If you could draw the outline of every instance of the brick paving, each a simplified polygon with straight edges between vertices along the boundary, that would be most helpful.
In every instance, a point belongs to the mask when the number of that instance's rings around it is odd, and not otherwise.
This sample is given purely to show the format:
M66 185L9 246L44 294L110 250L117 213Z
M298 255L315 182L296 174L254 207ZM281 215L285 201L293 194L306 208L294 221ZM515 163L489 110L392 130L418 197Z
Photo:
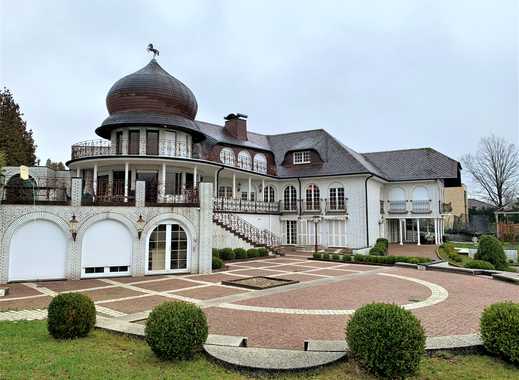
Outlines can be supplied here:
M398 244L390 244L388 252L390 256L412 256L429 258L434 259L438 259L435 252L437 245L423 244L419 246L415 244L406 244L402 245Z
M421 319L428 336L437 336L471 334L478 331L480 314L486 305L503 300L519 301L519 286L486 278L431 271L418 271L413 269L306 260L312 253L287 251L285 257L227 264L227 270L208 275L172 275L43 282L35 284L9 284L10 296L0 297L0 319L14 319L40 317L54 294L77 290L92 297L100 313L129 320L146 318L145 313L161 302L182 299L198 303L207 315L211 334L248 336L250 346L301 349L305 339L335 340L344 339L344 328L349 315L335 315L329 311L353 310L369 302L393 302L403 305L416 305L420 307L411 311ZM243 278L261 275L297 280L300 284L260 291L221 286L222 280ZM435 246L391 246L390 254L428 255ZM443 298L432 294L433 285L443 291ZM305 310L321 312L307 314ZM436 296L436 302L427 302Z

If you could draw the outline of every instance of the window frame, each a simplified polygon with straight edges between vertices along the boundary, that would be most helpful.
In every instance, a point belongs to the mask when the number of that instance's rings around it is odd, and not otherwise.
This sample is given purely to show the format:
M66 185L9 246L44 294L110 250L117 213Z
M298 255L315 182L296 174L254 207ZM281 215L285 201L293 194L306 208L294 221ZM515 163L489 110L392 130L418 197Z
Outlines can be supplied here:
M296 165L306 164L311 163L311 158L309 149L304 151L299 151L293 152L293 164Z
M225 147L221 149L219 156L221 162L226 165L231 166L235 166L236 157L234 152L231 148Z
M241 168L242 169L251 171L252 169L252 161L251 154L246 150L242 150L238 153L237 158L237 167Z

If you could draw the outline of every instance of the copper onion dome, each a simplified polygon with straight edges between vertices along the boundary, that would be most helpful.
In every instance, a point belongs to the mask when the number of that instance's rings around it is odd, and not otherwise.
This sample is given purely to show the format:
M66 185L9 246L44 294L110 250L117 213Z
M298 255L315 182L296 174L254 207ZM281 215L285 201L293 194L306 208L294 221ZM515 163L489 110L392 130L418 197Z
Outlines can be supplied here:
M117 81L111 88L108 93L106 100L108 111L111 116L117 114L130 112L133 113L149 113L163 115L174 115L189 119L194 121L197 111L197 103L195 97L189 88L162 68L154 57L146 66L134 73L128 75Z

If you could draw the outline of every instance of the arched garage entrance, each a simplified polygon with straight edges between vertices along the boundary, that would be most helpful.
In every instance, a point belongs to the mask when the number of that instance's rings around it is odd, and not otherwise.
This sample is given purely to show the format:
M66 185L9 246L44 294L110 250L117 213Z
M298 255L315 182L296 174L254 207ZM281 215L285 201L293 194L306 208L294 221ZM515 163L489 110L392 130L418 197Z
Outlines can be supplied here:
M132 237L126 226L116 220L107 219L99 221L88 227L82 239L81 272L81 277L101 277L129 275L131 270L132 250Z
M67 238L63 230L57 225L50 221L41 219L28 222L17 229L11 239L9 250L9 266L8 281L46 280L51 279L61 279L65 278L66 257L67 249Z

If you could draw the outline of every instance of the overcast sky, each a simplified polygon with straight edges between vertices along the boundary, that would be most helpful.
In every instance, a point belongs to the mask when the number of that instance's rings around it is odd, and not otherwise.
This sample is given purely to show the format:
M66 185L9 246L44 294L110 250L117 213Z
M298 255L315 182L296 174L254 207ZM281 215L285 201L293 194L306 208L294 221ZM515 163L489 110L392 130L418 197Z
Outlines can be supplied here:
M513 0L463 1L418 0L400 1L214 1L48 1L0 0L0 83L12 91L35 135L38 158L67 161L72 143L96 137L93 131L107 115L104 98L111 85L121 77L142 68L150 58L144 48L151 41L160 49L159 64L190 87L199 102L198 119L221 124L225 115L231 112L247 113L249 130L270 134L309 129L324 128L350 147L360 152L419 147L432 147L456 159L466 152L475 150L480 137L494 133L516 143L519 139L518 104L518 2Z

